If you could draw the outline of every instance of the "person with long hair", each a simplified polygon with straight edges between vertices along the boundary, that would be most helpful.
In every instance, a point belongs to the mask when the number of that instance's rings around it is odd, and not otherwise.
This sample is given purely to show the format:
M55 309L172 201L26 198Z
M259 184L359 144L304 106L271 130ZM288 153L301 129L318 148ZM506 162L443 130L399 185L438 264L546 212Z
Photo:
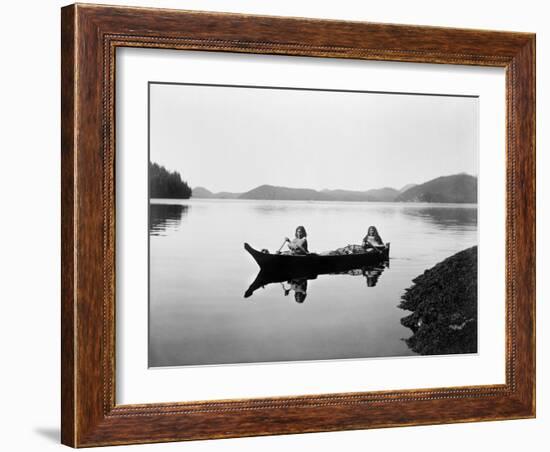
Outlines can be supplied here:
M304 226L298 226L295 231L295 238L291 240L286 236L285 241L286 242L291 254L296 255L305 255L309 254L308 247L307 238L307 233Z
M379 250L385 247L385 245L380 236L375 226L371 226L368 228L367 235L363 239L362 245L364 249L368 249L373 248Z

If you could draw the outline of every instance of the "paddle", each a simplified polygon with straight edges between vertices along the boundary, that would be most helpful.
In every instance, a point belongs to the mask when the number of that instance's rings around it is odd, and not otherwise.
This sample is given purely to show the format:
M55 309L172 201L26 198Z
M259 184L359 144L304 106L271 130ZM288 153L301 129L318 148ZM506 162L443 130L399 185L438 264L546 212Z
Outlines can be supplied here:
M290 240L286 238L285 239L285 240L278 250L277 250L276 254L279 254L284 246L287 242L287 241L290 242ZM299 248L307 255L307 254L311 254L310 253L306 251L303 247L300 246Z
M276 253L277 253L277 254L281 252L282 248L283 248L287 241L286 237L284 241L282 244L279 249L278 249Z

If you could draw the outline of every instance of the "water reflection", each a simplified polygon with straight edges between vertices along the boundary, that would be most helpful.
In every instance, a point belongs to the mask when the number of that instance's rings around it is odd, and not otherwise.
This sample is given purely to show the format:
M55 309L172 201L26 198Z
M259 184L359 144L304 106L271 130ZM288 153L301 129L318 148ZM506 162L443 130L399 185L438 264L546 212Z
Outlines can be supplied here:
M256 213L269 216L276 214L283 214L289 211L291 207L287 205L271 204L261 204L252 206L252 210Z
M150 244L149 366L195 365L406 356L416 354L402 339L414 334L400 323L400 319L409 314L396 306L404 290L428 268L466 247L478 244L472 215L464 215L465 211L474 207L409 204L272 202L268 201L190 199L186 200L152 200L151 233L162 237L151 236ZM361 269L365 262L352 269L331 269L329 273L347 271L348 275L287 274L277 281L259 278L259 287L250 287L249 299L243 300L243 294L260 269L242 249L243 241L251 240L273 250L280 246L283 234L299 224L305 224L311 233L310 250L330 250L363 237L369 224L379 225L381 235L395 246L390 269L373 267ZM450 329L462 327L462 323L457 319ZM462 218L468 223L449 226ZM448 211L461 209L458 215Z
M403 213L408 216L417 218L425 222L432 224L441 228L458 227L462 229L466 226L477 226L477 208L473 207L454 208L444 207L411 207L413 206L403 209Z
M308 281L306 277L301 279L296 279L288 281L288 287L285 286L285 283L281 283L283 290L284 296L288 296L290 292L294 292L294 298L297 303L303 303L307 297L307 293Z
M354 276L364 276L367 287L375 287L381 275L386 268L389 268L389 261L388 261L376 266L363 267L359 269L355 269L340 273L338 274L346 274Z
M177 230L182 220L182 217L188 214L189 207L191 206L178 204L155 204L151 203L149 217L150 221L149 226L149 232L151 236L163 236L165 232L173 231Z
M329 273L318 273L307 275L293 276L283 272L277 273L261 270L243 296L248 299L254 292L260 288L264 288L271 284L280 284L283 290L283 295L287 297L290 293L294 293L294 298L297 303L303 303L307 297L308 281L316 279L321 274L337 275L364 276L367 287L375 287L377 284L381 275L387 267L389 269L389 261L375 266L366 266L359 268L349 269L344 271Z

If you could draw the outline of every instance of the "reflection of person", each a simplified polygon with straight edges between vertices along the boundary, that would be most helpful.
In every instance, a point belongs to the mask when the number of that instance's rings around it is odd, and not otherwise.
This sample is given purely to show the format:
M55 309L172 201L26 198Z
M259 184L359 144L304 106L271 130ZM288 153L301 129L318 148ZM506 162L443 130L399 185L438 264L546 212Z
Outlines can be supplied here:
M375 287L377 283L380 276L384 270L384 268L376 267L369 267L371 268L367 268L363 269L363 275L365 276L366 280L367 287Z
M307 234L304 226L297 226L295 233L295 238L291 240L288 237L284 239L287 243L290 250L291 254L296 255L305 255L309 254L308 247L307 238L306 240Z
M379 250L380 248L384 248L384 244L375 226L369 226L367 234L363 239L363 243L362 244L363 248L367 249L372 248Z
M288 281L289 287L287 288L283 283L282 286L284 290L284 295L287 296L289 295L290 291L294 291L294 298L297 303L302 303L305 301L307 294L307 279L297 279Z

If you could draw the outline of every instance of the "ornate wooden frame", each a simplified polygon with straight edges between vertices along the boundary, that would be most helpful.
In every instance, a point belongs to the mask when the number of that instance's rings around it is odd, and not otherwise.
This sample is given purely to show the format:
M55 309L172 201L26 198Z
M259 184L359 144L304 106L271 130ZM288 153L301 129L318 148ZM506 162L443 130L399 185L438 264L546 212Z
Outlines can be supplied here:
M62 381L62 443L75 447L355 429L397 426L524 418L535 417L535 34L259 16L76 4L62 8ZM309 396L120 406L115 404L115 184L114 87L116 47L140 47L307 56L505 67L506 73L507 136L506 151L506 192L506 383L502 385L353 393Z

